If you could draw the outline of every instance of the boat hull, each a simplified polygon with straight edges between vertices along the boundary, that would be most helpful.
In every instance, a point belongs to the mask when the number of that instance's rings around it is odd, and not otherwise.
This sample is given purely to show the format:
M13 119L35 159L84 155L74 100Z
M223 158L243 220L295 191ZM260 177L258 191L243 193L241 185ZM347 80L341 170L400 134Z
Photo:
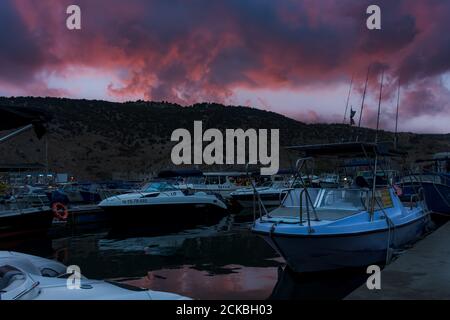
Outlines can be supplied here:
M96 192L86 191L80 191L80 193L84 203L98 203L101 201L102 201L100 194Z
M265 206L270 207L279 206L281 203L282 199L286 196L286 192L279 192L277 193L272 193L264 194L262 193L259 195L261 200ZM244 208L249 208L253 207L254 199L254 195L252 194L243 194L239 195L233 195L231 196L233 201L237 202L238 204Z
M330 235L311 235L303 236L280 234L275 232L271 234L257 232L283 257L290 268L296 272L313 272L333 270L354 267L361 267L376 264L384 264L386 260L388 238L390 233L392 241L391 248L397 249L414 242L422 235L428 220L428 216L423 216L409 223L388 230L384 230L354 234Z
M79 206L69 207L68 211L69 211L67 222L68 225L78 226L79 225L86 225L104 223L108 222L108 215L100 208L96 205L81 205Z
M182 223L205 222L225 215L226 210L214 205L208 204L177 204L163 205L160 204L156 205L141 205L119 206L106 206L102 207L107 218L114 227L135 226L157 226L178 224Z
M46 234L51 226L53 219L53 213L49 207L41 210L27 210L20 213L4 216L0 216L0 239L20 237L25 235Z

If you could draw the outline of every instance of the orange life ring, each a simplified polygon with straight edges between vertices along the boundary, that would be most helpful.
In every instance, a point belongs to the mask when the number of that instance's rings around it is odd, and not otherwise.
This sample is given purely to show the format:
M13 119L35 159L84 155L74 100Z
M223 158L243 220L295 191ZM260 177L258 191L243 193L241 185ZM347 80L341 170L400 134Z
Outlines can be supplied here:
M63 221L67 220L69 213L67 208L64 204L57 202L52 205L52 210L54 214L55 217L59 220Z

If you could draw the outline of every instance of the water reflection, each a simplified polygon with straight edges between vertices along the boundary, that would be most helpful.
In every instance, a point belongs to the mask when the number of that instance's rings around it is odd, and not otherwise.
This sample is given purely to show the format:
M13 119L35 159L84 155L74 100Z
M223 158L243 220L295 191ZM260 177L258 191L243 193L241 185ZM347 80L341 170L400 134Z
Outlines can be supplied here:
M4 239L0 241L0 251L15 251L29 254L38 256L47 257L52 255L54 251L53 252L52 239L49 237L40 237L36 238L32 237L22 239L6 240Z
M130 230L118 232L100 229L95 231L76 232L72 230L43 239L34 239L0 243L0 249L18 251L59 260L67 265L78 265L85 276L94 279L118 279L127 283L155 290L168 291L188 296L197 299L341 299L364 282L367 276L363 270L350 270L339 272L300 275L294 273L284 266L283 261L264 240L250 232L250 223L242 222L234 216L227 216L214 225L207 225L184 230L159 231L141 229L136 232Z
M165 269L149 272L148 275L140 279L127 281L127 283L141 287L150 288L157 290L166 290L170 288L177 293L186 295L196 299L253 299L262 300L267 299L270 295L277 278L277 267L244 267L237 265L228 265L221 267L229 272L212 276L210 272L199 270L191 266L184 266L178 269Z
M227 266L234 265L245 267L276 267L281 263L273 259L279 256L261 239L250 233L249 225L233 224L231 220L224 223L209 227L203 227L172 234L153 237L135 237L124 239L110 239L109 234L101 234L64 238L53 241L53 248L58 251L65 250L67 254L62 262L66 264L76 264L80 266L87 277L97 278L142 277L150 271L165 269L183 268L187 266L200 271L206 271L209 275L230 273Z
M315 273L303 274L296 273L288 267L279 267L278 272L278 280L269 299L278 300L333 300L342 299L348 295L357 288L364 284L368 276L365 269L355 268L357 269L347 269L336 271Z

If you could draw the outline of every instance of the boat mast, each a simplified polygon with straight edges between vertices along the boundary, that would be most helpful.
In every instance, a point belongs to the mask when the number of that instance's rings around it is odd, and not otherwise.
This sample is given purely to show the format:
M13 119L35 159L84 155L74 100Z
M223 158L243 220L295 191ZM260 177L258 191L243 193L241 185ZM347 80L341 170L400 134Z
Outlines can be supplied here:
M398 122L399 112L400 94L400 77L398 80L398 90L397 101L396 116L395 131L394 140L394 144L396 150L398 146Z
M353 86L354 75L352 75L352 76L349 89L346 105L344 116L343 123L344 125L346 122L346 117L348 109L350 97L351 97L352 86Z
M378 108L377 121L376 130L375 143L379 142L378 141L379 124L380 116L381 106L382 94L383 86L384 74L384 70L382 70L381 78L380 89L379 103Z
M369 65L366 78L365 86L363 94L361 107L360 112L359 122L358 126L359 128L361 127L361 123L362 117L364 106L365 98L367 90L368 83L369 79L370 68L371 66Z
M375 209L375 198L376 186L376 182L378 166L378 151L376 151L375 154L374 170L373 175L372 193L371 196L371 204L369 216L370 221L373 221Z

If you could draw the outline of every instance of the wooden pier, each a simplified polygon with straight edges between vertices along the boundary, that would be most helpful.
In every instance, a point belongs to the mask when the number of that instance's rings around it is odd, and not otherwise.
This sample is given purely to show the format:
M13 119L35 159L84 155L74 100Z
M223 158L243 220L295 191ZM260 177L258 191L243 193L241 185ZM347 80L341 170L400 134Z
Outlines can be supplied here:
M427 300L446 300L450 299L450 222L448 222L433 233L419 242L411 249L406 252L381 271L381 290L369 290L365 283L360 287L345 298L347 300Z

